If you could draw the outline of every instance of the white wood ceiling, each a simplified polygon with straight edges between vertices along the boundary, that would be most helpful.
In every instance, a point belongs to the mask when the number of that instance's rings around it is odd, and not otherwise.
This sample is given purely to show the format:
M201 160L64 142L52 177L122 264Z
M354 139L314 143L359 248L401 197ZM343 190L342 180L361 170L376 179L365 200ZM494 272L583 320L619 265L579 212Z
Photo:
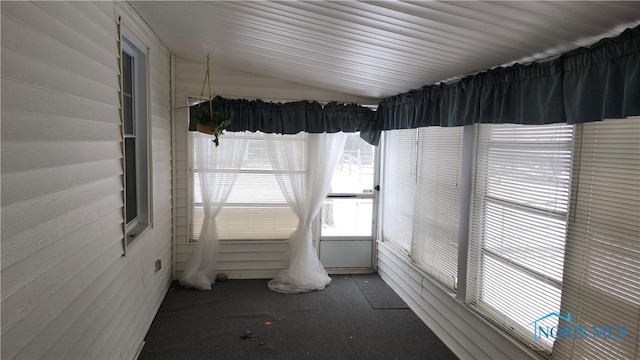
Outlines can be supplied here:
M401 2L395 1L358 2L354 1L338 2L319 1L293 2L214 1L210 2L174 1L130 1L131 5L175 54L183 58L204 61L208 52L216 64L225 67L364 97L383 98L444 80L516 61L527 61L546 57L595 42L603 36L614 36L626 28L640 24L640 1L615 2L515 1L496 2L438 1Z

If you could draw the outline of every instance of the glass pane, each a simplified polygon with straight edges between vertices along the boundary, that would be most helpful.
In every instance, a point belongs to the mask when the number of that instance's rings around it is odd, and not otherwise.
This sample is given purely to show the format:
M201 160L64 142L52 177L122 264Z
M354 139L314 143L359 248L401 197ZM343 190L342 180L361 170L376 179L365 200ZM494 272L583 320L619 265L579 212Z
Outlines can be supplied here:
M348 137L343 155L334 173L332 184L330 190L331 193L372 193L373 189L374 175L374 147L361 139L358 133L352 133Z
M123 51L122 56L122 60L123 102L124 132L129 135L134 134L134 123L133 86L134 77L133 68L133 63L134 59Z
M134 129L133 108L133 98L130 96L125 94L123 97L123 104L124 126L124 130L125 134L130 135L135 135Z
M483 256L483 262L482 275L483 279L482 302L501 315L509 328L529 339L533 339L539 346L550 349L554 340L548 337L534 338L537 328L533 325L551 328L558 325L558 317L550 317L535 324L533 323L551 313L558 313L560 309L561 290L554 286L530 274L488 256Z
M559 282L562 281L563 272L564 252L566 225L564 219L559 219L520 209L487 199L485 209L484 239L483 248L535 272L542 274Z
M286 157L286 163L290 165L293 170L304 172L306 168L307 148L307 134L302 132L294 135L266 134L258 132L254 133L246 132L238 135L229 133L230 137L248 138L247 150L242 165L242 170L273 170L270 152L267 142L267 140L275 139L285 145L282 149L286 152L282 156L281 161Z
M137 197L136 163L136 147L135 138L125 138L125 167L126 171L125 176L125 185L126 207L126 223L128 224L132 221L137 218L137 210L138 206Z
M123 89L125 94L131 95L133 87L133 58L124 52L122 53L123 71Z
M372 221L373 199L349 199L326 199L323 204L322 213L322 225L321 236L372 236Z

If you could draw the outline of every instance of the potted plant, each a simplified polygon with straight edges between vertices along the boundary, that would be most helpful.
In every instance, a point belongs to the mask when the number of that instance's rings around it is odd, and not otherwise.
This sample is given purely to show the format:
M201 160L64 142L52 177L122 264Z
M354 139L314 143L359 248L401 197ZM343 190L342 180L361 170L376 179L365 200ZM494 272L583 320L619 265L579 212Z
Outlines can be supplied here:
M219 136L223 134L223 130L231 123L231 120L224 117L220 114L212 111L211 102L209 102L209 111L206 111L206 108L201 103L195 108L194 113L196 121L197 131L214 136L214 142L216 146L219 146Z

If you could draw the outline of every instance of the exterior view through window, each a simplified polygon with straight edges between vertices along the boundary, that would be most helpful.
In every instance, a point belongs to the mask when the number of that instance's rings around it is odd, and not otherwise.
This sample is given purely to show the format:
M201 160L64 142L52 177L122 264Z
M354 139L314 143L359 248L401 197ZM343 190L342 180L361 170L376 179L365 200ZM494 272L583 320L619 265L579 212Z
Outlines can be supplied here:
M334 173L328 196L323 205L321 237L372 237L372 232L374 176L375 172L375 147L369 144L360 138L358 133L349 134L342 157Z

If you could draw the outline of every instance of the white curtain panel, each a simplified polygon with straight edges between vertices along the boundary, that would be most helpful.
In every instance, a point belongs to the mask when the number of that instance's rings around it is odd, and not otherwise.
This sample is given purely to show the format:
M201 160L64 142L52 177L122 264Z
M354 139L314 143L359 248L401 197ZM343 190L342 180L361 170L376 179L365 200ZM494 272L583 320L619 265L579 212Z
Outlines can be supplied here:
M268 146L273 168L278 171L276 177L287 202L299 219L298 228L289 236L290 256L290 263L288 268L281 271L268 285L271 290L282 293L298 293L324 289L329 284L331 280L320 261L312 244L312 223L320 211L324 199L329 189L334 171L343 152L347 136L342 132L330 134L313 134L285 135L274 137L268 141Z
M193 141L195 150L194 161L199 177L202 196L204 219L200 234L189 262L180 280L180 284L186 287L191 287L201 290L210 290L212 285L215 281L215 270L219 244L215 220L230 194L241 166L247 146L247 140L222 136L220 140L220 145L216 147L211 136L198 133L194 133Z

